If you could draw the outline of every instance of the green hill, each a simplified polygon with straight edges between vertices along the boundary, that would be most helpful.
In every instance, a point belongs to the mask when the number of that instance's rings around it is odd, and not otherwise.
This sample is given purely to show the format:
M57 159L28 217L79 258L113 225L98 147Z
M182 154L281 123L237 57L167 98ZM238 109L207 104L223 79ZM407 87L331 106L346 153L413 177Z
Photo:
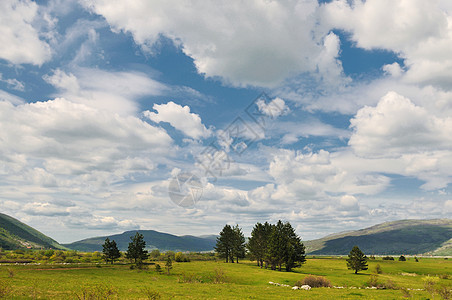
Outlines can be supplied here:
M216 236L197 237L188 235L184 236L177 236L152 230L138 230L139 233L142 234L146 243L146 248L151 249L156 248L160 250L185 251L212 251L216 243ZM102 245L107 237L111 240L115 240L118 246L121 251L126 251L131 237L138 231L128 231L120 234L86 239L69 244L63 244L68 248L80 251L102 251Z
M16 219L4 214L0 213L0 248L8 250L18 249L23 248L43 248L66 249L54 240L29 226L23 223Z
M383 223L364 229L336 234L319 239L305 242L307 253L314 255L346 255L356 244L366 255L392 255L403 254L414 255L418 254L439 255L452 255L452 219L433 219L431 220L405 220Z

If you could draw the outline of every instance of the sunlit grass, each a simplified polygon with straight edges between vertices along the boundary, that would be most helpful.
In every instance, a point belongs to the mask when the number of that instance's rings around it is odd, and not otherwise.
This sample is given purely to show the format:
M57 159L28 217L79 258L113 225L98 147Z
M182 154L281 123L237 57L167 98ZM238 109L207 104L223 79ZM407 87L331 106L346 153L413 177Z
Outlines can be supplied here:
M378 280L382 282L391 281L399 288L408 288L409 295L417 299L426 299L432 296L426 291L411 290L424 288L424 277L428 275L438 277L438 284L446 285L452 288L452 277L447 278L452 272L452 260L422 258L418 263L412 258L405 262L376 260L369 261L369 270L362 271L356 276L352 270L347 270L345 258L309 258L306 264L292 272L281 272L257 268L254 262L245 261L237 264L209 261L194 261L187 263L174 263L171 275L158 275L154 268L151 264L148 270L131 270L128 265L87 265L16 265L0 266L0 289L2 283L8 285L9 289L7 298L22 299L36 298L49 299L76 299L82 295L95 294L104 298L119 299L147 299L153 297L183 299L263 299L274 298L297 299L303 298L316 299L358 299L401 299L404 295L402 290L371 290L363 288L369 280L376 265L380 264L383 273L378 275ZM292 286L309 274L327 277L332 285L344 287L343 289L327 288L314 288L309 291L293 290L287 287L269 285L269 281ZM215 278L219 273L222 278L219 282ZM14 274L11 278L8 270L13 270ZM438 294L434 299L441 299Z

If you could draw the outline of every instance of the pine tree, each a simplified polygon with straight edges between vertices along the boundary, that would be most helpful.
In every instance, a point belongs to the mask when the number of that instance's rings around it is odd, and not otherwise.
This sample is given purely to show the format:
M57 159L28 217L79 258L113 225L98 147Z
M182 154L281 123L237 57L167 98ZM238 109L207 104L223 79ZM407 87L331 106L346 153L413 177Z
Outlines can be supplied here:
M353 269L355 272L356 275L360 270L367 270L368 268L367 262L367 258L364 254L359 248L358 246L354 246L353 248L348 255L347 264L348 269Z
M107 264L110 260L111 264L113 264L115 259L119 258L121 255L116 243L114 240L110 241L108 237L107 237L104 244L102 245L103 247L103 256Z
M288 221L284 226L285 237L287 238L287 252L285 253L284 262L286 271L290 271L294 268L300 266L306 261L305 256L305 248L301 241L300 237L296 234L294 229Z
M237 224L233 229L233 239L232 254L233 258L235 255L237 264L239 262L239 258L244 258L245 256L246 249L245 244L245 238L243 233L241 229Z
M126 255L127 258L133 260L134 262L138 267L142 265L143 260L147 259L149 255L147 250L145 250L146 243L144 239L143 235L136 232L135 236L131 237L131 241L128 246L128 249Z
M271 265L272 270L275 270L277 266L280 272L281 271L283 262L288 250L287 240L285 236L285 230L284 225L280 219L277 224L273 228L272 232L270 236L267 254L267 258Z
M258 266L263 267L263 263L266 257L265 256L267 252L269 238L272 230L272 225L267 222L263 223L265 224L258 223L255 225L251 233L251 236L247 244L247 248L253 258L256 259Z
M167 273L169 276L170 272L171 268L172 270L172 260L170 255L167 255L167 259L165 263L165 266L167 270Z
M233 260L232 251L234 239L234 232L231 226L226 224L220 233L221 234L217 238L216 246L214 248L215 250L218 254L220 258L225 258L227 264L231 258L232 262L233 262Z

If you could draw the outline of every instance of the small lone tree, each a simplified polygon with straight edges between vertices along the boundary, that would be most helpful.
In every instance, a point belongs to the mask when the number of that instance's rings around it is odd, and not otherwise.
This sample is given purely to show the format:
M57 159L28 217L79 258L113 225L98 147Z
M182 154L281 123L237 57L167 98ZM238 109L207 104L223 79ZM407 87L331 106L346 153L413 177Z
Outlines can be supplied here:
M170 254L169 256L168 254L167 259L165 263L165 266L167 270L167 273L169 276L170 272L171 268L172 270L172 260Z
M115 259L118 259L121 255L116 243L114 240L110 241L108 237L107 237L104 244L102 245L103 247L103 258L105 259L106 263L111 262L111 264L113 264Z
M367 262L367 258L361 250L360 250L358 246L354 246L349 255L348 254L347 265L348 269L353 269L355 272L356 275L360 270L367 270L368 268Z
M147 259L149 255L147 250L145 250L146 243L144 239L143 235L136 232L135 236L131 237L131 241L128 246L128 251L127 249L126 257L131 260L133 260L136 266L139 267L142 265L143 261Z

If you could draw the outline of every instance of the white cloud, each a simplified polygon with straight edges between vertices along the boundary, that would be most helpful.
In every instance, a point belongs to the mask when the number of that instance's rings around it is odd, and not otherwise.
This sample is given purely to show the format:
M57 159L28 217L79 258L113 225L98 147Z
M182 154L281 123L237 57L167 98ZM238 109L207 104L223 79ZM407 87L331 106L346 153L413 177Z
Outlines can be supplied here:
M256 103L260 112L261 112L267 116L273 118L275 118L289 113L290 111L289 107L288 107L283 99L279 98L275 98L272 100L267 104L263 99L259 99Z
M272 1L187 1L182 4L176 1L157 2L153 1L135 1L133 5L119 1L114 2L103 0L85 0L81 2L92 11L105 17L114 31L122 31L131 33L136 43L152 51L161 35L171 38L175 44L179 45L184 53L194 59L194 63L199 73L204 74L208 77L222 77L225 82L240 86L248 85L275 86L285 78L305 72L324 72L328 78L336 72L338 50L333 40L334 34L328 36L328 29L318 26L317 11L319 3L315 0L293 1L286 2Z
M68 73L59 69L55 69L51 75L45 75L44 79L59 90L58 96L63 97L71 101L81 103L91 107L116 113L123 115L128 115L137 112L138 108L136 102L140 97L152 95L160 95L166 88L166 86L152 79L146 74L139 72L109 72L97 69L85 68L76 68L73 73Z
M186 106L181 106L171 101L165 104L154 104L153 109L157 111L157 113L148 111L144 111L144 116L157 123L163 122L167 122L171 124L175 129L182 131L186 135L190 137L195 139L206 138L212 134L211 130L207 129L202 123L201 119L198 114L192 113L190 111L190 107Z
M163 157L169 154L168 149L172 142L171 138L162 129L154 127L134 117L122 117L88 107L82 104L74 104L62 98L49 101L26 104L15 106L6 102L0 102L0 138L2 142L0 148L0 159L4 162L5 174L21 176L22 172L33 172L32 178L36 178L35 182L48 183L52 174L58 178L50 180L63 185L70 185L78 180L95 182L111 182L131 173L147 171L153 168L153 163L149 161L149 157ZM6 183L10 180L9 176L2 176ZM66 179L65 175L72 176ZM65 184L67 179L71 180Z
M353 1L337 0L322 6L322 22L326 25L351 32L351 38L357 46L368 50L381 49L392 51L404 59L406 70L404 78L407 82L435 85L450 91L452 73L452 55L450 50L452 46L452 20L451 9L446 0L425 1L421 0L369 0L365 1L357 0Z
M349 141L349 144L357 154L369 157L396 157L405 154L451 149L452 147L452 118L448 117L444 118L439 118L429 113L425 108L417 106L408 99L394 92L390 92L382 98L376 107L365 107L359 110L355 117L350 122L354 132Z
M5 0L0 2L0 58L7 60L14 64L28 64L41 65L50 59L51 55L51 50L49 45L40 38L40 34L33 25L33 22L37 16L38 10L38 5L34 2L27 0Z

